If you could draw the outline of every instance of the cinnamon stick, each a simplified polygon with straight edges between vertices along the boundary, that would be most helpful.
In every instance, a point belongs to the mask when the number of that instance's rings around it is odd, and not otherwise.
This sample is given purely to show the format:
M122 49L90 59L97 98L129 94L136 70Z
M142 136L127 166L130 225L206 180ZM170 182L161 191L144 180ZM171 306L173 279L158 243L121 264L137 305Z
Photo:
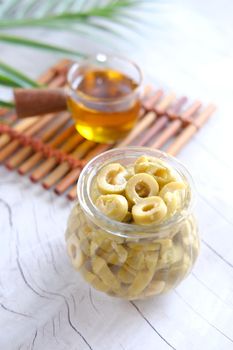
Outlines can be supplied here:
M31 89L14 89L14 95L16 112L19 118L58 112L63 111L67 109L66 100L66 94L64 89L60 88L53 88L49 88Z
M35 134L40 130L47 124L51 121L54 116L54 114L50 114L45 116L41 119L38 117L35 118L35 122L28 128L26 130L24 133L25 135L29 135L30 136ZM0 162L4 160L9 156L20 146L20 142L18 140L14 140L12 145L9 144L9 145L5 147L1 152L0 150ZM57 80L54 84L54 80L50 85L50 87L55 84L56 87L59 87L62 82L61 80Z
M42 84L47 84L50 82L51 78L55 76L56 73L55 72L54 68L58 67L59 68L63 62L59 62L52 70L49 70L41 75L38 79L37 81ZM13 126L14 129L18 131L22 132L28 128L31 124L32 123L37 121L37 119L35 118L29 118L26 120L22 120L18 122L17 123L17 124ZM8 134L4 134L0 136L0 148L1 148L7 144L11 139L11 138ZM15 113L12 114L15 115Z
M195 120L193 124L192 123L190 124L185 128L183 130L180 134L166 150L169 154L174 155L176 155L182 148L191 138L198 130L210 117L214 112L216 110L216 106L212 104L210 104L206 109L199 114Z

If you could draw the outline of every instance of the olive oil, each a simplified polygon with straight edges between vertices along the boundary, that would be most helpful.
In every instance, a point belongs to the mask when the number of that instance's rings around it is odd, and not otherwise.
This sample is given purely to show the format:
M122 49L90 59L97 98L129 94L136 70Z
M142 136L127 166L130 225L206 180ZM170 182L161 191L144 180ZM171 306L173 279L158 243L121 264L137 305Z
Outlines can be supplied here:
M82 75L80 75L72 85L73 92L68 99L68 105L71 111L77 131L88 140L105 143L112 143L124 137L133 128L138 116L140 108L140 103L138 94L137 83L132 79L119 71L110 69L93 69L91 70L84 70Z

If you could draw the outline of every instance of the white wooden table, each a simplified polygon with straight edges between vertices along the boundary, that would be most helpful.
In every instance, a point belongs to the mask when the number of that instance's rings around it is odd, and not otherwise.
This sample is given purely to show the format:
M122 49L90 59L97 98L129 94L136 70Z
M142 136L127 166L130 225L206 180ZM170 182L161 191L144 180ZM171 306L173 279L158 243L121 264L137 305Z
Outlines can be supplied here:
M192 1L184 2L174 1L173 5L159 6L159 12L154 17L155 28L148 29L145 38L138 41L136 48L115 42L114 52L121 51L144 66L146 74L158 85L172 89L180 94L185 93L194 98L199 98L207 103L213 100L218 106L218 112L178 156L194 176L198 193L196 209L202 236L201 254L192 273L177 289L164 296L147 301L129 302L108 297L90 288L72 268L67 257L63 238L68 214L73 206L64 198L58 198L51 192L44 191L40 185L31 185L29 180L0 167L0 350L19 350L81 350L143 350L167 349L186 350L233 350L233 193L232 176L233 124L232 119L233 67L232 30L233 14L231 1ZM3 46L0 49L2 59L35 77L59 58L50 55ZM49 34L46 40L73 46L84 45L84 41L64 34L57 36ZM84 46L90 52L103 48L100 44ZM37 37L44 36L45 31L36 31Z

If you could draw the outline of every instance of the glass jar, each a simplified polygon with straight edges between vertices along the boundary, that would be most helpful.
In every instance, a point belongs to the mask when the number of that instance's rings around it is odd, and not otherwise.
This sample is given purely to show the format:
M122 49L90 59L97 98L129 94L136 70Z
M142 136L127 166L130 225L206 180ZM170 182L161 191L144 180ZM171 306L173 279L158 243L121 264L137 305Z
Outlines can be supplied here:
M139 113L141 105L140 100L140 95L142 80L142 74L140 69L136 64L131 61L121 57L102 54L97 54L79 63L74 63L70 69L68 76L69 91L67 101L68 106L75 123L77 131L85 138L96 142L112 143L126 136L136 123Z
M183 165L174 158L160 151L142 147L130 147L116 149L105 152L93 159L86 165L81 174L77 186L78 200L69 217L66 237L68 253L75 269L79 270L85 280L95 288L112 296L124 298L131 300L143 298L164 293L178 285L190 272L195 262L199 252L199 240L197 224L193 214L193 185L191 177ZM184 206L181 211L166 221L160 224L145 226L114 221L101 213L94 205L91 199L92 180L100 169L105 165L114 162L118 162L125 166L131 164L142 155L152 156L163 160L176 171L188 188Z

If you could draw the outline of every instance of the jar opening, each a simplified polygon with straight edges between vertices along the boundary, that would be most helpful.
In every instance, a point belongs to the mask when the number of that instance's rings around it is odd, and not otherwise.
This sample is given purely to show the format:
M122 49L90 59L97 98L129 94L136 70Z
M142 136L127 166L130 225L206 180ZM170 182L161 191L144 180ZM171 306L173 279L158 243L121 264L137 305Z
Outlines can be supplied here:
M85 166L80 175L77 185L77 189L78 199L82 208L91 221L105 229L108 232L113 235L130 238L141 238L156 237L166 231L174 225L184 220L191 212L193 206L194 196L194 184L191 176L184 166L175 158L161 151L155 150L145 147L136 147L132 146L125 148L118 148L102 153L94 158ZM165 161L176 170L184 182L188 184L189 189L188 193L188 197L181 211L165 221L161 223L149 225L139 225L128 223L124 223L113 220L104 215L94 204L91 198L90 191L93 178L101 168L108 163L117 162L129 165L132 162L139 157L144 155L155 157Z

